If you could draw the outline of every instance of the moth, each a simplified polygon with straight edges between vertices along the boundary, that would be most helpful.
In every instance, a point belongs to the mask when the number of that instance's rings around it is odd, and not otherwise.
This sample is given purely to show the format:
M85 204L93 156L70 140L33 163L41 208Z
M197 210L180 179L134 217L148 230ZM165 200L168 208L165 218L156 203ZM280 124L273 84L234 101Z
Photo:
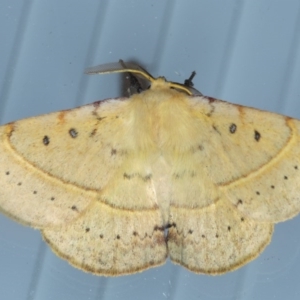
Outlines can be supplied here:
M276 114L234 104L204 96L193 88L190 79L184 84L169 82L163 77L154 78L140 66L121 62L99 66L87 70L89 74L124 72L141 76L150 82L150 88L142 91L132 76L137 93L128 98L108 99L73 109L47 114L9 123L0 127L0 211L18 222L40 230L44 239L56 254L78 268L98 275L111 276L135 273L164 263L168 255L172 261L196 273L221 274L237 269L257 257L269 243L273 232L274 224L295 217L300 211L299 191L300 173L300 121Z

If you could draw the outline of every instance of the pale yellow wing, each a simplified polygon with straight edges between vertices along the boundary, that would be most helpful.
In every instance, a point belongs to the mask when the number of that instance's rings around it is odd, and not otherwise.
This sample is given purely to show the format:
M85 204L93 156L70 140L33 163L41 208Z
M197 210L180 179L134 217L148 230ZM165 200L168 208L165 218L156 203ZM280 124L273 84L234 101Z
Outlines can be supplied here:
M288 219L299 213L300 209L300 198L298 193L300 186L300 147L300 121L276 114L217 101L211 104L215 110L210 117L221 139L220 150L218 157L212 157L213 163L209 169L212 178L233 205L245 215L259 221L266 221L274 223ZM218 158L222 159L224 165L218 171L214 168L221 163Z
M90 105L80 108L31 118L11 123L0 128L1 168L0 174L1 188L0 207L5 213L23 223L39 228L47 226L53 226L68 222L85 210L91 202L96 200L99 191L121 162L121 157L110 155L114 145L107 144L103 146L97 130L97 124L101 122L97 114L97 106ZM113 118L111 112L107 112L107 121ZM106 157L113 157L108 161L103 164ZM103 171L99 172L100 166Z
M0 205L4 212L24 222L36 227L41 227L64 223L75 217L88 206L92 200L96 200L98 196L115 175L120 172L132 155L132 149L134 141L126 139L132 127L128 122L126 106L128 102L119 100L112 100L101 103L97 103L74 109L31 118L19 121L0 127L1 189Z
M100 275L104 275L115 276L137 272L164 263L167 255L164 233L164 228L153 225L156 224L161 224L161 218L156 209L144 211L133 211L113 208L109 206L97 201L89 210L74 222L55 228L44 229L43 234L44 238L50 245L56 254L63 258L67 259L72 265L89 272ZM135 199L133 193L132 198L123 200L131 201Z
M165 149L165 157L173 169L171 181L170 227L168 237L168 247L171 259L196 272L218 274L233 270L253 259L263 250L270 241L274 223L285 220L300 213L300 199L299 195L300 183L300 138L299 134L300 122L280 115L240 106L205 97L187 97L180 99L175 107L164 114L169 118L176 114L179 127L165 125L166 131L171 133ZM177 112L178 106L182 113Z
M192 111L190 119L191 134L185 139L193 141L189 146L191 150L186 150L182 155L183 163L174 163L178 169L176 173L183 173L181 165L188 166L186 170L193 173L192 182L202 182L201 197L191 197L194 206L203 207L208 203L212 203L220 195L227 198L242 214L256 220L275 223L292 217L300 212L300 197L298 192L300 187L300 121L276 114L255 109L236 105L210 98L200 97L194 97L188 102L188 106ZM186 190L180 189L183 195L196 185L191 185ZM186 203L183 197L175 201L176 205L181 202ZM185 186L188 186L188 178L187 174L180 179L187 180ZM175 157L170 159L175 162L179 160Z
M0 201L1 210L6 214L21 222L43 230L43 234L46 240L58 255L70 261L73 265L97 274L114 275L135 272L164 262L167 255L162 215L158 206L152 174L152 163L155 156L153 144L147 135L148 130L141 125L141 119L145 118L142 108L137 111L128 100L107 100L75 109L22 120L0 127L0 180L1 184Z
M204 273L213 275L225 273L231 271L240 267L258 256L270 242L273 230L273 224L262 222L258 222L242 216L226 199L220 199L215 203L205 208L199 209L176 207L172 206L170 211L172 223L168 235L168 249L171 260L182 265L192 271L198 273Z

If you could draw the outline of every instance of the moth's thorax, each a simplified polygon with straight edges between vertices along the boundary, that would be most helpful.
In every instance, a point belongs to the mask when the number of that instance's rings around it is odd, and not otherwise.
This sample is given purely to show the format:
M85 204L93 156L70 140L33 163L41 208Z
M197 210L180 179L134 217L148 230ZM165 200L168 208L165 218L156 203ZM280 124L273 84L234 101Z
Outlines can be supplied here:
M185 150L192 147L191 142L194 143L195 139L195 135L201 134L198 126L201 121L198 115L196 116L192 106L191 96L179 91L172 89L166 84L159 82L155 87L148 90L131 98L131 105L130 110L135 113L133 116L136 128L138 140L144 142L143 146L149 148L151 144L156 147L161 151L178 151ZM206 118L204 113L202 118Z
M205 114L203 114L203 119L196 116L192 106L193 104L192 97L162 84L152 89L148 90L138 95L132 96L130 107L134 133L131 135L134 137L135 149L140 149L134 155L136 161L135 166L141 166L142 164L144 169L140 168L137 172L145 175L149 171L153 185L153 202L159 206L165 224L169 223L169 208L172 200L177 199L178 192L173 189L174 178L180 177L190 169L195 174L194 166L190 164L188 157L192 154L192 149L196 147L201 138L202 134L199 130L200 126L200 122L205 121ZM213 201L217 197L215 193L208 195L204 193L204 184L202 195L209 202ZM139 163L138 156L143 152L143 164ZM194 190L190 187L191 195ZM181 203L182 207L187 204ZM196 181L196 177L191 180ZM187 179L184 177L183 182Z

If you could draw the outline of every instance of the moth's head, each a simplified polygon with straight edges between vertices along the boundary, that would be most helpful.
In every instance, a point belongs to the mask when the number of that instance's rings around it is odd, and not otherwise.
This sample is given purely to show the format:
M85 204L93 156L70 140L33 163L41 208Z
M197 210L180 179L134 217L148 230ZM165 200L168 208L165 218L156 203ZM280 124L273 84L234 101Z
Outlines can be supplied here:
M141 92L143 89L139 90L139 86L138 79L135 77L140 77L147 80L150 84L150 89L175 89L184 93L188 95L203 95L199 91L193 88L191 80L195 76L196 72L193 72L190 78L187 81L186 79L184 84L168 81L163 77L155 78L144 69L138 65L133 63L126 63L121 60L117 63L113 63L105 64L89 68L84 73L92 75L96 74L117 73L130 73L131 84L138 85L138 87L135 86L137 92Z

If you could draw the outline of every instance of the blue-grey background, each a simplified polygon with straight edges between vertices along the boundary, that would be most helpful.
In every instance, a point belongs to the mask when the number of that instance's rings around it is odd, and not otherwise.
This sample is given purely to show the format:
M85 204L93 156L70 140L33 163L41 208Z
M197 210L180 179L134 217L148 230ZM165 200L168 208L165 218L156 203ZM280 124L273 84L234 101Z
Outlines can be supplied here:
M1 124L18 119L73 107L101 99L122 95L119 75L87 76L82 73L86 67L116 61L120 59L138 61L155 76L164 75L170 80L182 82L193 70L197 71L195 86L204 94L241 104L277 112L300 118L300 0L130 0L28 0L24 1L0 0L0 118ZM0 300L45 300L56 299L71 300L104 299L140 300L147 299L296 299L300 299L300 217L276 226L272 242L259 258L237 271L216 277L197 275L171 263L134 275L115 278L96 277L71 267L67 262L56 257L42 240L39 232L22 226L0 215Z

